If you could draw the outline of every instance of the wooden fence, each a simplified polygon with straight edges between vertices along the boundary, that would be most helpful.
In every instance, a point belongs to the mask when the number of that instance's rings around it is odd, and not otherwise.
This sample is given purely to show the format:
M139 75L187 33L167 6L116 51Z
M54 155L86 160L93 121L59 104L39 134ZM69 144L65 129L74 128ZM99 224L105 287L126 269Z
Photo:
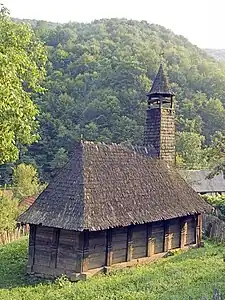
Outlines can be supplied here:
M10 231L8 231L0 232L0 245L8 244L9 243L19 239L24 236L28 235L29 231L29 226L27 225L21 226L23 225L18 225L14 230Z
M225 221L222 220L218 217L211 214L207 215L208 214L204 214L203 217L203 233L206 237L214 239L218 241L224 242L225 240Z

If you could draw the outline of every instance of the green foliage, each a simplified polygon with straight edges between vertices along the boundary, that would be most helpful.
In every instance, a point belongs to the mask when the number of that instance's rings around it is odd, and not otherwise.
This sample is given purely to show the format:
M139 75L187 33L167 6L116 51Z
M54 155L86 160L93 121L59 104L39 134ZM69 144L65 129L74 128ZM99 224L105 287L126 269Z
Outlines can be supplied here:
M0 158L0 165L7 162L15 161L18 157L21 144L29 145L37 139L37 123L35 119L38 112L37 106L31 101L31 92L39 92L43 91L40 85L40 81L42 81L45 73L44 69L44 65L46 61L46 56L44 46L37 38L34 33L28 25L18 24L10 20L7 10L0 5L0 95Z
M177 136L176 148L177 158L177 166L181 168L192 169L203 169L207 166L206 153L204 149L202 149L202 145L204 141L204 137L197 133L193 132L187 132L183 131L185 132L179 132Z
M176 107L178 139L178 160L183 167L188 168L209 167L214 166L218 163L217 156L213 158L207 150L211 147L211 141L217 131L225 132L225 65L215 60L205 52L190 43L185 38L176 35L160 26L148 23L122 19L104 19L87 24L71 23L61 25L40 21L30 21L38 39L45 43L48 54L47 75L44 85L47 91L44 95L36 94L33 98L40 112L39 118L40 126L40 141L29 148L27 153L21 151L21 162L28 161L34 161L42 173L47 174L64 163L72 151L74 143L82 138L95 141L138 144L142 143L146 104L145 94L150 88L160 61L159 53L164 52L165 68L169 76L172 88L176 95ZM191 152L191 143L186 140L190 137L192 141L197 140L196 148L197 152L188 158L186 154ZM25 30L26 26L17 24ZM29 123L32 128L32 123L29 118ZM182 137L179 132L185 132ZM20 126L20 131L25 126ZM184 142L183 146L179 140Z
M218 195L220 194L212 196L210 195L203 195L203 197L206 201L212 205L220 211L224 217L225 219L225 195Z
M0 234L5 231L10 231L14 229L16 225L16 219L19 214L18 202L19 201L15 199L10 195L0 190Z
M31 165L27 165L23 163L17 166L14 170L13 175L13 182L12 180L13 188L13 192L15 196L21 200L25 198L26 197L36 195L39 193L41 186L38 178L38 174L36 169Z
M201 150L208 147L212 136L219 130L223 132L225 128L224 108L225 90L225 66L212 58L182 37L178 36L160 26L143 22L120 19L106 19L86 24L72 23L61 25L43 22L32 22L36 33L46 44L48 52L47 76L44 87L48 90L43 96L36 97L35 101L40 111L40 141L29 148L28 156L34 159L43 172L47 173L57 166L57 162L62 153L70 154L73 148L73 143L81 138L91 140L107 142L126 142L134 144L142 143L143 129L145 118L146 103L145 94L149 89L160 62L159 53L164 52L165 62L165 68L168 73L171 84L176 95L177 131L192 132L201 136ZM206 165L202 154L207 154L203 151L197 154L198 162L189 162L185 156L180 159L184 161L184 167L191 168L193 164Z
M25 239L5 246L0 248L0 289L0 299L9 300L42 300L46 299L51 300L71 299L82 300L104 299L149 300L162 300L166 299L177 300L201 299L203 296L207 299L212 299L214 289L219 290L224 296L225 292L224 280L225 282L224 263L223 259L224 253L224 244L206 243L205 248L195 249L160 260L153 264L126 269L114 272L110 276L102 275L91 278L85 282L71 283L67 280L65 276L57 279L55 283L45 282L40 283L36 282L29 282L29 277L25 276L25 267L27 256L27 240Z

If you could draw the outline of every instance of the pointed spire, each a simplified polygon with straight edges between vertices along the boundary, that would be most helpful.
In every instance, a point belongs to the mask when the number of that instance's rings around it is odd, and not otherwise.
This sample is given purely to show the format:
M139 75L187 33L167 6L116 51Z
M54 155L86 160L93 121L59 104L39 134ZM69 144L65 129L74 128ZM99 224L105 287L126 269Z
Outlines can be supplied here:
M150 91L147 95L149 98L157 96L160 96L169 97L174 95L169 87L168 79L164 71L162 63L161 63L157 74L154 80Z

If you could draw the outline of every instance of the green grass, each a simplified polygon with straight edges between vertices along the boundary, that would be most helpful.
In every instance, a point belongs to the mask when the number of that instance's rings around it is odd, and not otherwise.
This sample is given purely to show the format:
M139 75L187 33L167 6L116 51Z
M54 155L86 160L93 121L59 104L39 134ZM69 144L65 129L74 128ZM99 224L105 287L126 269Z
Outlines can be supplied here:
M206 243L205 248L195 249L163 259L153 264L123 270L115 272L110 275L100 275L92 278L85 282L71 283L65 280L60 279L53 283L49 281L41 282L35 282L25 275L25 270L27 255L27 239L23 239L6 246L0 246L0 300L68 300L85 300L106 299L117 300L127 299L132 300L155 299L159 300L178 299L199 299L204 296L208 299L212 299L213 289L217 287L225 296L225 263L223 259L225 252L225 245Z

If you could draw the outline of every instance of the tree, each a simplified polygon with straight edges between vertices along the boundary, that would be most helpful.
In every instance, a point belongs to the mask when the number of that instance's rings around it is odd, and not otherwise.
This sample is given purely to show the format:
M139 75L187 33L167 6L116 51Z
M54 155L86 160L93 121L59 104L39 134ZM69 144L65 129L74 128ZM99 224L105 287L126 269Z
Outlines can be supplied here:
M5 194L0 191L0 233L2 233L5 231L9 231L14 229L16 225L16 217L19 215L18 200L17 200L13 198L9 195Z
M32 102L31 98L32 92L43 92L40 84L44 77L45 73L44 67L46 62L46 53L43 45L36 37L30 26L13 22L10 18L7 9L0 5L0 113L0 165L7 162L11 162L18 159L20 146L24 144L29 145L37 140L37 123L36 118L38 111L37 106Z
M179 132L177 136L176 148L177 156L177 163L178 167L180 167L188 169L199 169L206 168L207 166L207 157L206 153L204 149L202 149L202 145L204 141L204 136L202 136L194 132Z
M13 177L13 186L14 196L21 200L26 197L35 195L40 191L40 187L41 187L39 182L37 170L31 165L27 165L23 163L17 166L14 170Z

